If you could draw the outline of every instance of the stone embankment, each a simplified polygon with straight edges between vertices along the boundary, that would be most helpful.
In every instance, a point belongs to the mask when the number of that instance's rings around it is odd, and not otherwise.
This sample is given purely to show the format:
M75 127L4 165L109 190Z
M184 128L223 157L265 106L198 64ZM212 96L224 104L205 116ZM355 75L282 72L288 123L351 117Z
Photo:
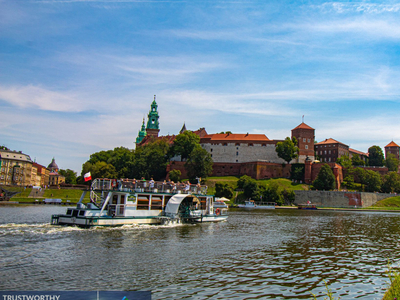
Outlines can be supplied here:
M295 191L295 200L294 202L296 205L301 204L305 204L309 201L313 204L321 207L344 208L364 207L368 207L374 205L378 201L395 196L392 194L378 193L356 192L334 191Z

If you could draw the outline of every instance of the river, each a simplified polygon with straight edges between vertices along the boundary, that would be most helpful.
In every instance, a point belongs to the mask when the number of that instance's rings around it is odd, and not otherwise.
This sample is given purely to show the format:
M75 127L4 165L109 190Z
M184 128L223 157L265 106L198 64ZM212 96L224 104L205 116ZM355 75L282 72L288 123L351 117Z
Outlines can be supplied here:
M386 274L388 258L397 266L399 259L400 214L392 213L357 211L339 211L265 210L261 211L232 210L227 222L208 224L164 226L131 226L116 228L81 229L48 225L52 214L65 212L65 206L0 206L0 290L53 290L79 291L114 290L152 290L152 299L312 299L311 293L318 295L320 300L325 291L324 280L337 298L345 299L381 299L387 286L388 279Z

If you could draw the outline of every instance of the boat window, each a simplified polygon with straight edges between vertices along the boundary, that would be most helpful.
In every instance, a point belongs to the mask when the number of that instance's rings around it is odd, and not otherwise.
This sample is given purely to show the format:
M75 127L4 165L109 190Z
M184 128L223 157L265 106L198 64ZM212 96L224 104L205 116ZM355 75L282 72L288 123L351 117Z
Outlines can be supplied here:
M125 204L125 195L121 195L120 202L120 204Z
M65 214L70 215L72 214L72 209L67 209L67 213Z
M118 195L113 195L112 204L117 204L118 199Z
M83 210L82 209L79 213L79 216L84 216L85 215L85 211Z

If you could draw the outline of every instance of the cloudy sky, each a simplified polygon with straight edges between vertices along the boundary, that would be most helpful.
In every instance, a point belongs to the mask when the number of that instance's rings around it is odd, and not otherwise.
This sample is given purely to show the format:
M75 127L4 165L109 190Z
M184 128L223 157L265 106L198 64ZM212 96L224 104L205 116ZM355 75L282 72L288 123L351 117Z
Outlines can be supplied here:
M188 129L195 130L204 126L209 134L229 130L235 133L264 133L271 139L284 139L305 118L306 123L316 129L316 141L333 138L364 152L372 145L386 146L392 139L400 145L400 4L393 2L349 2L236 0L189 1L127 0L0 0L0 145L28 154L39 163L48 166L53 156L61 169L70 168L80 173L82 165L92 153L121 146L132 148L144 117L149 111L153 95L157 96L161 134L177 134L185 121Z

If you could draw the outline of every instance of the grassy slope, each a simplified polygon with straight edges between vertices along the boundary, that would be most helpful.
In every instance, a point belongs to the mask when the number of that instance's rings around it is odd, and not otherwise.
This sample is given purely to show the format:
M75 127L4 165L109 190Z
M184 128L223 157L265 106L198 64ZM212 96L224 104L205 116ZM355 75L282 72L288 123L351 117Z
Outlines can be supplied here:
M377 203L367 209L376 209L395 210L400 210L400 196L396 196L388 198L378 201Z
M66 200L70 200L71 203L75 203L78 202L82 194L82 190L62 189L46 189L44 193L43 197L40 197L28 198L29 194L31 190L32 189L28 188L26 190L21 193L16 195L10 199L10 201L27 202L35 202L36 199L41 200L45 198L62 199L64 203ZM89 193L87 193L84 198L84 202L89 202Z

